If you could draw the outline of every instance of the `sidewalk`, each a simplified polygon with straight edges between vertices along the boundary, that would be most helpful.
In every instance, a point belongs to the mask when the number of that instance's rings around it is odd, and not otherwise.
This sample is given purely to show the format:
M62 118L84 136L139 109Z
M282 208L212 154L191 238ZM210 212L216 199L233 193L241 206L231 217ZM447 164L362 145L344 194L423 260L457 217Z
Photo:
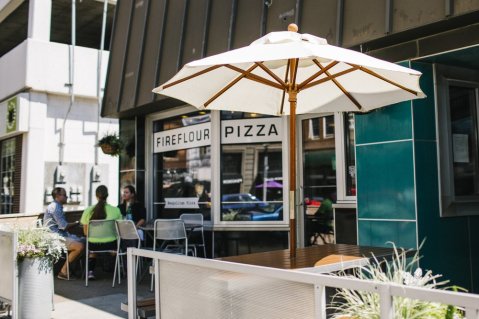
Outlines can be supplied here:
M89 286L85 288L85 281L80 279L72 281L66 281L55 278L55 283L54 310L51 317L55 319L98 318L103 318L107 319L114 318L128 318L127 313L120 309L120 303L127 300L127 278L122 279L121 284L116 283L114 288L111 288L113 273L106 273L99 270L97 273L97 279L89 281ZM150 277L146 275L138 285L137 293L138 298L150 297L154 294L149 291Z

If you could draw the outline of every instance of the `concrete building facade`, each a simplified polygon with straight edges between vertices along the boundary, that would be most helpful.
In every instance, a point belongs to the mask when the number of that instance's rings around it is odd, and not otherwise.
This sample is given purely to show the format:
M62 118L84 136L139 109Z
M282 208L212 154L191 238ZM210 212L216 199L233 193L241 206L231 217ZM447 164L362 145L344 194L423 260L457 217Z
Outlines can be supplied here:
M97 185L106 184L111 190L110 201L115 205L118 201L118 159L102 154L96 146L97 137L107 132L118 132L118 120L100 118L99 110L108 62L109 51L100 50L103 11L105 14L105 48L108 44L114 5L96 1L73 2L69 1L32 0L28 1L2 0L0 6L0 144L2 160L0 165L1 185L0 219L41 213L52 199L50 194L53 187L60 186L65 188L69 197L65 210L77 210L96 202L93 191Z

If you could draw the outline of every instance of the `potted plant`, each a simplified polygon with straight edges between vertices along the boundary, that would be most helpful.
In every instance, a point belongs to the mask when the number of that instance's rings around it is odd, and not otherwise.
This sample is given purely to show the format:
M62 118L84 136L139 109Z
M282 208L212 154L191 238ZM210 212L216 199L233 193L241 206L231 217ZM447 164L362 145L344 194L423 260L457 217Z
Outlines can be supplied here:
M374 261L355 270L352 274L343 272L338 273L337 275L351 278L391 283L408 286L412 286L433 289L440 289L465 290L456 286L448 287L443 286L449 282L447 280L439 281L440 275L435 275L429 270L425 272L417 266L420 258L418 249L411 258L404 249L398 250L393 243L394 253L392 261L374 259ZM333 319L380 319L380 314L379 295L370 292L346 289L338 289L338 292L334 295L332 303L328 308L334 312ZM439 303L400 297L395 297L393 301L394 305L394 317L399 319L414 318L456 319L463 318L463 312L456 307Z
M103 153L113 156L119 156L124 145L123 141L122 141L116 133L106 133L102 138L98 140L97 146L101 147Z
M66 250L64 237L52 232L47 228L29 228L27 229L18 229L17 261L19 276L19 286L18 301L20 318L51 318L53 286L53 265L62 255Z

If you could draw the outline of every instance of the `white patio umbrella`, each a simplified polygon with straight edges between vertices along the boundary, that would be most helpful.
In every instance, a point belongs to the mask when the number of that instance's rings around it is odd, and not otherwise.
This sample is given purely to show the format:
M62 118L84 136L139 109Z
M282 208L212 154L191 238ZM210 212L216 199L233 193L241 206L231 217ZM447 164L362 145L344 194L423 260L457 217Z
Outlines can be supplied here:
M290 166L289 183L290 247L291 257L295 257L296 249L296 201L295 197L296 187L296 114L331 112L366 112L382 106L425 96L419 86L420 72L368 56L358 52L334 46L328 45L326 40L309 34L299 34L297 26L293 24L287 27L289 31L269 33L248 46L188 63L169 81L153 90L153 92L179 99L200 109L250 112L273 115L290 115L290 133ZM287 94L289 105L284 106Z

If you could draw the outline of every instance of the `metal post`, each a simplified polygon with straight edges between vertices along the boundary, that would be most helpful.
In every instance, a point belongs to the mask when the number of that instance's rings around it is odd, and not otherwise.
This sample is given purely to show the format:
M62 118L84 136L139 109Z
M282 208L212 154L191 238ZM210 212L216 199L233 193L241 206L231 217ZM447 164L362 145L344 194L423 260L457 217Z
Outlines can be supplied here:
M314 287L315 288L314 292L315 296L315 318L318 319L326 319L326 293L325 286L316 284Z
M389 318L392 319L394 311L393 306L393 299L390 292L390 288L389 285L384 284L377 287L380 299L380 318L385 319Z
M135 265L134 258L138 258L137 256L133 257L132 248L127 248L127 270L128 292L128 319L135 319L136 317L136 289L136 270Z

